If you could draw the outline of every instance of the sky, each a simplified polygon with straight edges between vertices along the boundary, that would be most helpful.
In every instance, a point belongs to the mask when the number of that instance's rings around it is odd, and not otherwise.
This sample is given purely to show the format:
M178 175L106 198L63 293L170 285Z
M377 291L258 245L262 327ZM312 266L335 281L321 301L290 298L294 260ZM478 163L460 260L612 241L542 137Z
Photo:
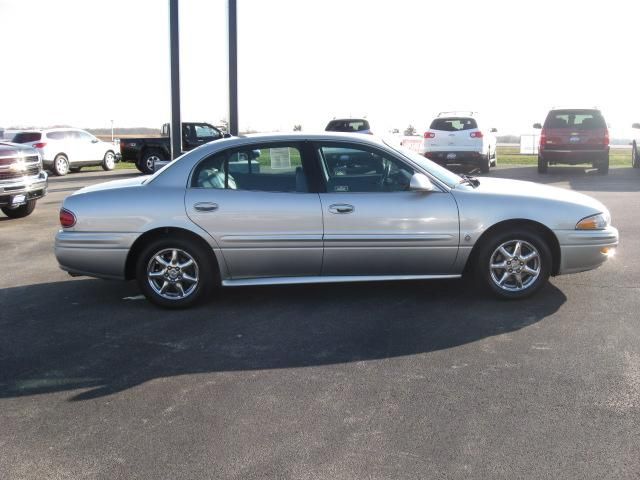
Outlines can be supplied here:
M422 132L439 111L476 110L503 134L528 133L533 122L541 122L551 106L601 107L614 135L629 136L631 123L640 121L640 2L627 0L426 1L414 0L238 0L239 121L241 130L290 130L299 123L305 131L321 130L335 116L367 116L374 131L406 128L410 123ZM0 42L3 64L0 80L0 127L70 125L83 128L118 127L158 127L170 119L168 0L0 0ZM205 121L216 124L228 117L226 17L226 0L180 0L181 83L182 121Z

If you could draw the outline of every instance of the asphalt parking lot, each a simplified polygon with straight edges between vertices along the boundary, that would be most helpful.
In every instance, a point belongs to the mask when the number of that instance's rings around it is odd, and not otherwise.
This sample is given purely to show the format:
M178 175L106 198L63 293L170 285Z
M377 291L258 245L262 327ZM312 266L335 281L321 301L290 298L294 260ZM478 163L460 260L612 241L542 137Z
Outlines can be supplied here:
M50 179L49 195L40 201L33 215L19 221L0 216L3 253L0 294L0 478L13 479L179 479L326 478L330 479L525 478L639 478L640 468L640 170L616 167L607 177L579 168L551 167L548 175L540 176L529 166L494 170L490 175L539 181L588 193L607 204L622 237L617 256L597 271L555 278L537 297L509 303L484 296L463 281L272 287L221 290L212 302L189 311L163 311L140 299L136 284L70 277L58 269L52 250L61 199L79 187L138 173L133 171L89 172Z

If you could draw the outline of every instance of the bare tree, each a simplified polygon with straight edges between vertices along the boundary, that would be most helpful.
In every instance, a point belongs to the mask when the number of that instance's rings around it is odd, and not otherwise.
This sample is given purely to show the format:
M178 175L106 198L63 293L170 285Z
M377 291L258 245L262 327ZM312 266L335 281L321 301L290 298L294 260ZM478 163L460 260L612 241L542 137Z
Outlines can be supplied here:
M302 125L298 124L297 124L295 126L294 124L293 131L302 131Z
M412 136L416 134L416 130L414 126L410 124L404 131L404 135L407 136Z

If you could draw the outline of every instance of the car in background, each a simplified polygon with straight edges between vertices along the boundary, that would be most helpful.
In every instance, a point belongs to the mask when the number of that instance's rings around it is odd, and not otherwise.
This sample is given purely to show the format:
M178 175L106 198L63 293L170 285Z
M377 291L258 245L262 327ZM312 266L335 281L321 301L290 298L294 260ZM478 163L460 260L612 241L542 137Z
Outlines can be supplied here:
M7 217L14 218L21 218L30 215L35 209L37 200L45 196L47 191L47 173L43 171L41 157L37 150L27 146L12 143L0 142L0 208Z
M170 123L164 123L162 128L160 137L150 137L120 138L120 149L123 161L133 162L141 173L150 174L171 160L170 129ZM204 144L230 136L219 128L208 123L198 122L182 122L181 149L183 153Z
M72 171L77 171L86 166L101 166L106 171L113 170L120 157L119 146L111 143L105 142L84 130L72 128L54 128L50 129L21 131L13 137L12 142L31 146L40 153L44 167L59 176L63 176Z
M532 126L537 129L541 129L538 156L538 172L542 174L548 172L548 166L560 164L576 165L589 162L601 174L607 174L609 169L609 158L610 142L608 129L604 118L600 110L593 108L587 109L559 108L550 110L543 125L537 123Z
M640 168L640 160L638 148L638 145L640 145L640 131L634 133L634 138L632 142L632 168ZM640 124L640 123L633 123L632 128L636 130L640 130Z
M590 270L603 264L613 253L618 241L618 231L611 225L609 212L601 202L576 192L540 184L505 179L459 176L413 152L376 136L334 133L321 135L293 134L260 135L223 139L192 150L149 177L123 179L83 188L65 198L60 213L61 228L55 238L55 253L60 266L71 274L118 279L136 279L143 294L157 305L173 308L186 307L208 296L214 286L230 287L366 281L458 278L468 271L488 291L502 298L515 299L532 295L545 285L549 276ZM467 292L461 289L460 298L466 298Z
M427 158L443 166L456 165L479 168L482 173L488 173L491 166L497 166L497 155L496 151L497 141L495 134L498 129L489 127L476 112L441 112L431 123L429 129L424 132L422 144L419 151Z
M368 119L356 118L343 118L341 119L335 119L330 121L325 128L325 131L330 132L355 133L373 135Z

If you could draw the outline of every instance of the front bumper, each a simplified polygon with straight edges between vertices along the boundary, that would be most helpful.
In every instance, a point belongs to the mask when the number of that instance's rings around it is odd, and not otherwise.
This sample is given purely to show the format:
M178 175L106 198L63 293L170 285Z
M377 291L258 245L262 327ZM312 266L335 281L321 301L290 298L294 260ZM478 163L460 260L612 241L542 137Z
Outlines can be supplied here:
M559 274L567 274L590 270L597 268L612 256L612 252L617 247L619 240L618 230L610 225L607 229L601 230L564 230L555 232L560 244L561 258Z
M124 279L126 262L130 248L139 234L124 232L78 232L61 230L56 234L54 251L60 268L73 275L83 275L101 278L118 279Z
M20 206L30 200L35 200L44 197L47 192L47 180L48 176L46 172L42 171L38 175L22 177L8 180L0 181L0 206Z

